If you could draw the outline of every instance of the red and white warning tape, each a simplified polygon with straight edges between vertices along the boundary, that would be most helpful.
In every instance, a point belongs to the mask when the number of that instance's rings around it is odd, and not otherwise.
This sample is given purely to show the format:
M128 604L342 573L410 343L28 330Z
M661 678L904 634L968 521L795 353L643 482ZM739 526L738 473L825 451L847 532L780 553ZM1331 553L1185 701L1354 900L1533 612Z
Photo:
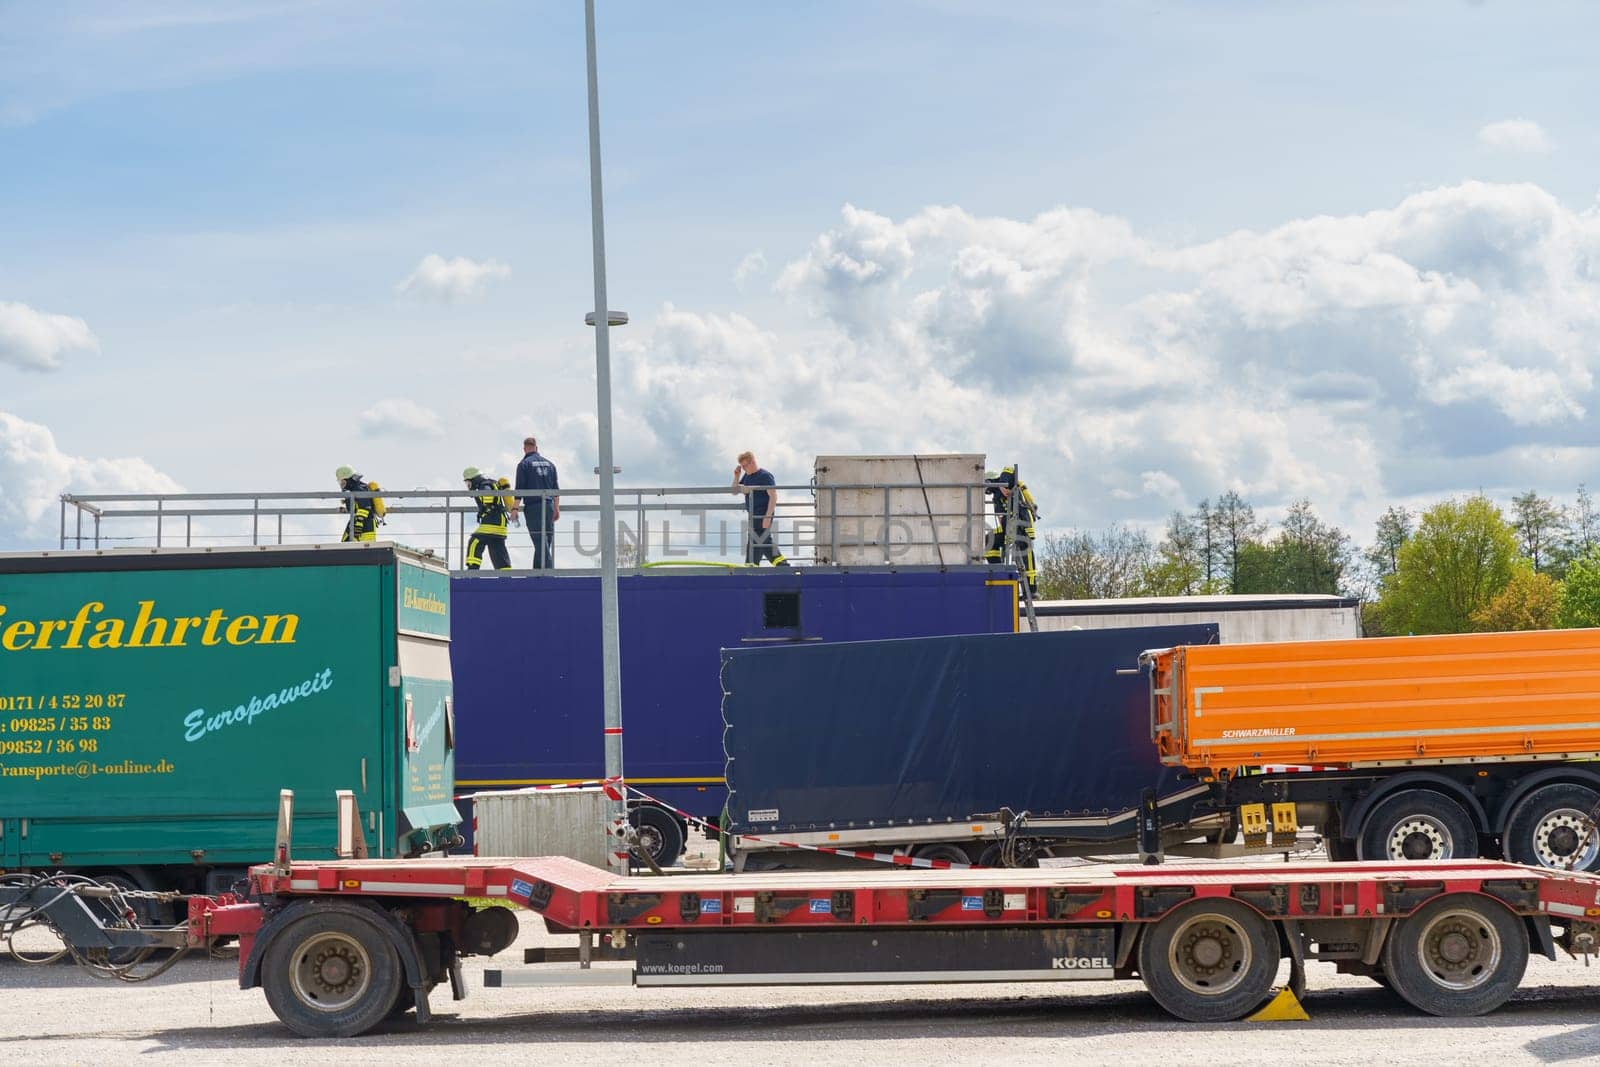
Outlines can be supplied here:
M978 865L895 854L820 846L784 841L746 833L736 835L739 839L759 842L784 848L808 851L906 867L929 869L975 869ZM671 811L688 822L714 834L718 830L708 822L634 787L620 783L627 793Z
M561 791L582 788L602 787L610 799L622 799L622 779L615 778L594 779L555 783L509 787L504 790L479 790L472 793L454 795L453 799L458 801L470 799L479 792Z

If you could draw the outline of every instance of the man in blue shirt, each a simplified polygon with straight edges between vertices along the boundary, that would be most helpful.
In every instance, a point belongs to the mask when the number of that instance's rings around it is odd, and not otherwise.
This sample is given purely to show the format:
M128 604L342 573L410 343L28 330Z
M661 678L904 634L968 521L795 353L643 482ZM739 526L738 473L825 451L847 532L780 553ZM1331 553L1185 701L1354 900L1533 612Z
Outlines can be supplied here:
M775 566L788 566L786 558L776 549L773 533L773 523L777 493L771 487L776 485L774 475L757 465L753 453L746 451L738 455L738 462L733 475L733 488L747 493L746 508L749 517L750 533L747 551L747 564L758 566L762 558L769 558Z
M544 569L553 567L554 525L560 514L559 496L550 491L545 495L519 496L511 511L514 519L518 504L525 513L525 523L533 544L533 568ZM556 465L538 453L538 444L535 437L529 436L523 441L524 455L517 468L514 490L559 490Z

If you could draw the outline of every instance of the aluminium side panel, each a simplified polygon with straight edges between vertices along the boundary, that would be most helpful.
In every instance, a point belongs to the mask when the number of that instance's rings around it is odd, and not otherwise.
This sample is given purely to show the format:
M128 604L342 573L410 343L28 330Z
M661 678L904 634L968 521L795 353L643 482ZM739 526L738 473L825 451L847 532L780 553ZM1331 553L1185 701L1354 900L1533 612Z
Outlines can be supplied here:
M1215 641L1215 625L1184 626L846 643L822 646L730 651L724 654L724 713L730 819L739 831L760 834L963 821L1005 807L1037 816L1120 813L1132 809L1147 786L1166 796L1179 788L1178 772L1162 767L1149 737L1149 695L1145 677L1120 675L1147 648Z
M1585 757L1600 750L1600 628L1189 648L1179 649L1181 738L1163 737L1163 747L1189 766L1227 767L1258 764L1344 764Z

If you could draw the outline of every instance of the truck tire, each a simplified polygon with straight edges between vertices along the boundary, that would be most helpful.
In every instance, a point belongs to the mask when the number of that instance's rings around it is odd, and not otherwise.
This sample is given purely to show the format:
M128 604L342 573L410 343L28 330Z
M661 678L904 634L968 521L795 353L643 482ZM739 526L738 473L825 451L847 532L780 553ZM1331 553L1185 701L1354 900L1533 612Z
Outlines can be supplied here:
M310 911L282 928L262 958L260 981L274 1014L294 1033L303 1037L355 1037L382 1023L398 1002L398 989L405 984L403 968L393 943L375 919L361 915L357 909Z
M1481 1015L1502 1005L1514 992L1522 980L1530 952L1525 924L1500 903L1475 893L1458 893L1436 898L1396 924L1383 951L1383 964L1390 986L1406 1002L1429 1015L1457 1017Z
M1477 832L1470 817L1460 804L1442 793L1425 789L1408 789L1385 799L1368 815L1358 837L1359 859L1402 862L1477 858Z
M1600 834L1590 835L1588 819L1600 803L1600 793L1586 786L1570 783L1557 783L1538 788L1518 803L1508 822L1504 840L1505 857L1513 862L1561 870L1593 871L1600 868Z
M629 822L636 828L640 846L661 867L675 866L680 860L684 845L684 832L676 817L662 809L651 805L645 805L633 809L629 814Z
M972 864L972 858L961 845L953 843L932 843L918 846L912 850L912 856L916 858L966 865Z
M1280 942L1267 920L1244 904L1223 897L1192 901L1169 912L1141 935L1139 947L1139 973L1152 996L1168 1013L1189 1022L1210 1023L1238 1020L1258 1009L1270 996L1280 960Z

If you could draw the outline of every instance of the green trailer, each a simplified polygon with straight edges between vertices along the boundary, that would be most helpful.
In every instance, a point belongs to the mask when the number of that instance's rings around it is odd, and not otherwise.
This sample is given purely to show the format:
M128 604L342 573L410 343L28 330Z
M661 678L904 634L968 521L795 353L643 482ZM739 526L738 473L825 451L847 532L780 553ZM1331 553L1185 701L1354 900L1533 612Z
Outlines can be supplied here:
M336 841L336 789L354 792L370 856L405 857L450 849L461 842L453 799L455 738L449 650L449 578L441 562L392 545L380 544L208 550L124 550L0 555L0 869L62 869L109 875L143 888L222 889L272 852L279 790L295 790L298 849Z

